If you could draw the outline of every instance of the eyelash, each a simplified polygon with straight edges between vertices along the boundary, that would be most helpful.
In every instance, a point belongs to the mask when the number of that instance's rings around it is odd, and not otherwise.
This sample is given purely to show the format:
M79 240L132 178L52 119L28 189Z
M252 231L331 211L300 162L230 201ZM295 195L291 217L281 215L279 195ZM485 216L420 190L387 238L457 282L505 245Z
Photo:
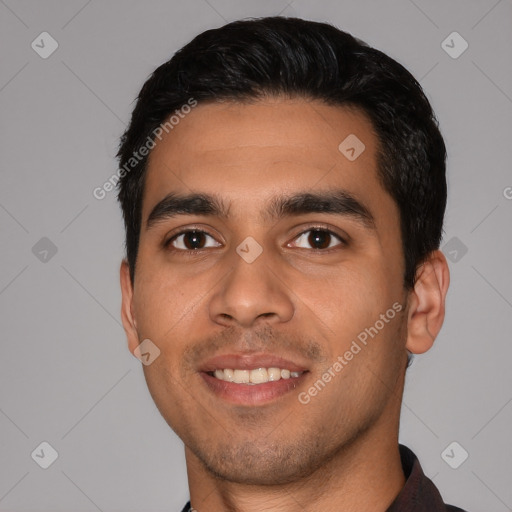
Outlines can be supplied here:
M172 247L172 242L181 236L191 232L196 233L204 234L216 240L215 237L203 229L191 227L178 232L172 235L169 239L164 242L163 246L168 250L192 256L198 254L200 254L204 251L211 248L193 249L179 249ZM347 246L348 244L346 239L326 226L318 225L310 226L293 237L292 241L296 240L303 235L312 231L321 231L329 234L339 240L340 243L333 247L322 249L316 249L310 248L305 250L325 253L329 253L339 247Z

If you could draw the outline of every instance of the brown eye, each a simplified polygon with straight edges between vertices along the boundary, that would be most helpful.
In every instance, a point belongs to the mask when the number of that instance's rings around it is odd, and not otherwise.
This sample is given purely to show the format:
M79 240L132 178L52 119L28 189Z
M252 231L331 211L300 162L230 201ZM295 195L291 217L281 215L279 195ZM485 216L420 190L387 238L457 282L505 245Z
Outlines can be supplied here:
M171 239L170 243L176 250L192 251L212 247L217 247L221 245L213 239L210 235L203 231L195 230L191 230L180 233Z
M339 236L328 230L324 229L312 229L302 233L299 237L296 238L293 244L295 247L308 248L318 250L327 249L339 245L343 242Z
M318 249L324 249L330 246L331 239L331 235L328 231L315 230L311 230L308 238L308 242L313 248Z

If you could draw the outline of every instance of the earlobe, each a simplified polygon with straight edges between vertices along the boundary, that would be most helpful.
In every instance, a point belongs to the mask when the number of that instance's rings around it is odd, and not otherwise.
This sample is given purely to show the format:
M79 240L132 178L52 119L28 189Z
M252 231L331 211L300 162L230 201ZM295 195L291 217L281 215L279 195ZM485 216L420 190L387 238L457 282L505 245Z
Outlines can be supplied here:
M128 349L133 353L135 349L139 344L138 334L136 320L133 311L133 288L130 277L129 266L126 260L123 260L120 269L120 281L122 296L121 316L123 325L127 337Z
M432 252L420 266L417 271L415 285L409 296L408 313L408 331L406 347L411 353L419 354L425 352L431 348L443 324L445 312L445 300L449 284L449 268L444 254L437 250Z

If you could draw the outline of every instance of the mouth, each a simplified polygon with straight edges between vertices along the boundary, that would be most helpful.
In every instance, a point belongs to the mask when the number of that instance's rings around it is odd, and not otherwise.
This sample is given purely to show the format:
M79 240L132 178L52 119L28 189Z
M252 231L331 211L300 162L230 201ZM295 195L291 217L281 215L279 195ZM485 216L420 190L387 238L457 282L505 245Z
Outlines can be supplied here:
M279 398L297 388L309 372L306 368L298 364L279 357L259 354L261 355L234 355L220 356L207 362L201 370L200 374L210 391L219 398L238 405L260 405Z
M211 376L223 381L239 384L257 385L269 382L276 382L280 380L295 379L301 376L304 372L291 371L284 368L271 367L269 368L257 368L249 370L245 369L217 369L214 371L207 373Z

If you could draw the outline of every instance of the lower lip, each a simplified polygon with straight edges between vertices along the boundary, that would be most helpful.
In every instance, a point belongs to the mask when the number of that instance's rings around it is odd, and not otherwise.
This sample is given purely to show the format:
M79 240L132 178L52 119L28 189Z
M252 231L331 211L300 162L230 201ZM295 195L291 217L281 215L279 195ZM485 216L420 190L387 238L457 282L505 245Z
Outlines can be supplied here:
M258 384L238 384L218 379L207 373L201 371L201 376L211 391L221 398L235 404L244 405L257 405L264 404L283 396L297 388L302 382L307 372L302 373L299 377L284 379Z

